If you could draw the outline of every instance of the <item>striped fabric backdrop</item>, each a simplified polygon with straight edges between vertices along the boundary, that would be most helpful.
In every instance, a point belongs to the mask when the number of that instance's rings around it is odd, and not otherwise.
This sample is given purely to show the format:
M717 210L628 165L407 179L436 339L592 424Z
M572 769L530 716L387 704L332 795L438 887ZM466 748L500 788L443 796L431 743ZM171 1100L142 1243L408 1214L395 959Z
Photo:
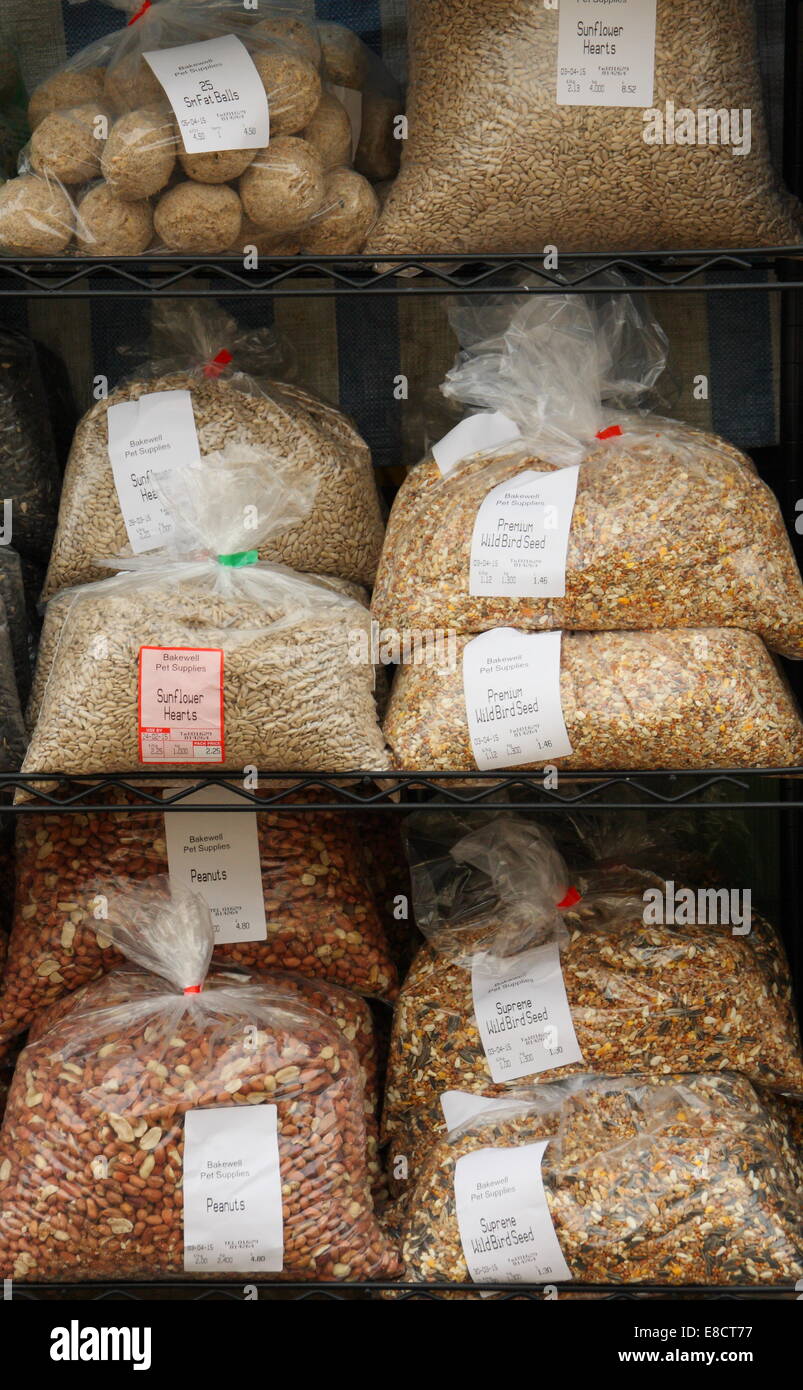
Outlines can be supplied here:
M380 468L412 463L452 419L437 388L456 351L442 299L365 298L348 300L231 300L226 307L249 325L269 322L293 344L295 380L352 414L370 444ZM778 433L779 295L759 293L740 295L716 293L650 295L651 304L671 340L672 414L720 432L739 446L752 448L774 444ZM56 304L4 302L5 321L29 330L66 359L80 409L89 402L93 376L100 372L115 381L125 370L117 346L147 341L149 308L146 302L110 303L64 302ZM17 48L29 88L90 41L123 26L126 16L98 0L74 5L61 0L1 0L0 29ZM404 0L304 0L310 12L354 27L403 81L405 71ZM780 147L782 113L778 101L783 70L782 30L783 0L763 0L758 4L764 77L776 155ZM394 379L401 373L409 380L409 399L401 404L394 399ZM692 396L695 376L709 377L709 400L698 401Z

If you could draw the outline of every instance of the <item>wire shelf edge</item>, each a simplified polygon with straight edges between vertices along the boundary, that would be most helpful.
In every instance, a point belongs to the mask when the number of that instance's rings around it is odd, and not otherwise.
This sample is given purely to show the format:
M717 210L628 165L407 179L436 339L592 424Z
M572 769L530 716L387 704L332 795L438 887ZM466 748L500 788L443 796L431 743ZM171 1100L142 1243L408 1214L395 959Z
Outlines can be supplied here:
M21 792L26 799L7 803L2 809L18 814L54 811L61 813L110 811L123 814L157 808L165 811L186 809L184 802L191 793L209 791L209 803L193 804L193 810L223 811L378 810L403 812L424 799L429 808L529 807L546 810L572 809L584 804L596 809L661 808L716 805L803 808L803 766L790 768L588 772L569 772L554 785L540 776L514 772L405 772L363 771L336 773L258 772L246 784L231 773L134 770L121 774L0 773L0 793ZM238 791L242 805L223 804L214 797L216 788ZM122 804L109 798L108 792L125 794L130 800Z
M769 248L733 248L630 252L571 252L559 257L559 269L546 269L543 254L523 253L500 256L467 254L352 256L270 258L247 269L241 257L136 257L119 259L62 257L0 258L0 297L186 297L257 295L318 297L373 294L401 296L522 292L522 286L499 278L522 272L537 279L536 289L561 293L761 291L785 291L803 288L803 245ZM644 280L617 288L594 282L611 268ZM727 278L712 284L704 278L712 271Z

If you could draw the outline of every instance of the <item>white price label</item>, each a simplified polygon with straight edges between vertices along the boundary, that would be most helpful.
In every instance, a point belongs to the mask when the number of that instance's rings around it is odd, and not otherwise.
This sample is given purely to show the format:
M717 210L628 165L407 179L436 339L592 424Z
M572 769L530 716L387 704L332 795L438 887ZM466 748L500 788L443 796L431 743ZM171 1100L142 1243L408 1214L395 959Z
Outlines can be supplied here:
M459 1157L455 1164L454 1184L456 1213L463 1251L472 1281L479 1283L546 1283L569 1281L572 1277L561 1250L554 1228L543 1184L542 1160L549 1141L540 1141L516 1148L485 1148Z
M493 1081L502 1083L583 1061L583 1056L577 1040L560 963L560 950L557 942L551 942L508 958L494 957L487 953L478 953L472 961L472 992L476 1022Z
M263 941L267 936L256 812L187 812L172 810L165 815L165 836L171 885L181 884L203 897L210 910L215 931L215 945L247 941ZM210 797L225 804L242 805L242 798L230 787L190 792L181 803L187 805L208 803ZM179 789L175 784L162 794L171 797Z
M269 141L269 113L267 92L246 46L233 34L201 42L144 53L144 57L162 86L178 123L183 144L188 153L212 151L265 148Z
M140 554L164 545L174 533L174 524L157 491L152 475L179 466L195 466L202 462L190 391L173 390L145 394L137 399L110 405L107 412L108 452L121 512L133 554Z
M277 1114L275 1104L190 1110L185 1113L183 1184L184 1206L184 1270L204 1273L217 1271L277 1273L283 1269L283 1221Z
M650 107L653 103L657 0L560 0L558 46L557 104L614 107Z
M567 549L579 474L579 466L569 466L547 474L528 470L492 489L486 496L478 509L471 541L469 591L472 596L549 598L565 596Z
M221 763L225 760L223 671L224 654L222 649L141 647L139 657L139 759L141 763Z
M519 426L500 411L472 415L463 420L432 447L432 453L441 473L446 476L462 460L474 454L488 451L521 438Z
M512 628L499 628L480 635L466 644L463 653L463 680L466 715L474 759L479 770L498 769L551 762L572 752L563 717L560 693L561 632L524 633Z

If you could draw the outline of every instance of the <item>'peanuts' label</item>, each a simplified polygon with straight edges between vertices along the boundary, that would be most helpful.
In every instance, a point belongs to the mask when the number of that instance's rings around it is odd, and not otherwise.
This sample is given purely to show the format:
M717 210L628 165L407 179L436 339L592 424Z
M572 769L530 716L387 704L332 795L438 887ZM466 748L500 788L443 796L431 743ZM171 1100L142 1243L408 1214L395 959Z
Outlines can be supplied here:
M220 763L224 762L223 651L219 649L166 648L142 646L139 656L139 761L144 764L169 763Z
M189 890L202 896L210 909L217 945L246 941L265 941L267 934L256 811L173 811L165 815L165 834L169 873L171 885L181 884ZM208 804L210 798L225 805L242 806L244 801L233 788L219 787L188 792L181 805ZM180 788L173 783L163 794L172 797Z
M185 1115L183 1181L184 1268L188 1271L279 1272L283 1269L283 1220L277 1106L267 1103L254 1106L235 1105L217 1108L188 1110Z

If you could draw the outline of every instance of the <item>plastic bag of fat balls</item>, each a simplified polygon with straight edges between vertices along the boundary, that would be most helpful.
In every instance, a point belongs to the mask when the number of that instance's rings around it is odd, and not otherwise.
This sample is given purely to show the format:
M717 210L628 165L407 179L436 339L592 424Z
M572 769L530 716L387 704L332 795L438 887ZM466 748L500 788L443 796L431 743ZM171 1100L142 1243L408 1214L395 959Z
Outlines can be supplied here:
M144 6L137 0L114 0L123 27L77 53L34 90L28 111L32 134L19 159L19 174L0 192L0 251L17 256L76 254L111 257L161 252L183 255L337 253L360 252L376 221L380 205L372 183L392 176L392 124L399 106L395 85L379 64L379 77L366 94L358 123L325 77L319 30L302 5L261 3L257 13L246 12L239 0L161 0Z

